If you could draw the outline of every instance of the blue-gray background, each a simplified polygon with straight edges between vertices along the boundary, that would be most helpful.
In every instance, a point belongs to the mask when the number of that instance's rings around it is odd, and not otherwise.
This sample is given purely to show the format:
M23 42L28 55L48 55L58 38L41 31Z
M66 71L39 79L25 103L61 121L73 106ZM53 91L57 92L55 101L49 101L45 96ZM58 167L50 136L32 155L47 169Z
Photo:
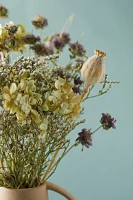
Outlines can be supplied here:
M121 83L117 85L106 95L92 99L85 103L85 113L86 123L82 126L79 127L73 132L72 139L75 139L81 128L92 128L92 130L99 126L99 121L102 112L109 112L117 119L116 130L105 131L101 130L93 136L93 146L81 153L81 148L79 147L75 149L67 156L62 161L55 174L49 180L63 187L73 194L78 200L133 200L133 135L132 128L133 122L132 118L133 110L133 99L132 88L133 82L132 78L133 70L133 0L84 0L80 1L76 0L2 0L1 3L10 9L10 20L12 20L16 23L24 23L29 31L31 30L31 20L38 12L49 19L49 25L45 31L45 34L50 34L53 32L59 32L67 19L72 13L76 14L75 19L69 30L70 33L74 42L80 39L83 32L85 33L82 42L88 51L89 56L93 55L93 49L101 49L107 53L106 62L106 71L109 75L109 80L119 80ZM50 200L60 200L64 198L57 194L50 192ZM67 61L64 55L63 63Z

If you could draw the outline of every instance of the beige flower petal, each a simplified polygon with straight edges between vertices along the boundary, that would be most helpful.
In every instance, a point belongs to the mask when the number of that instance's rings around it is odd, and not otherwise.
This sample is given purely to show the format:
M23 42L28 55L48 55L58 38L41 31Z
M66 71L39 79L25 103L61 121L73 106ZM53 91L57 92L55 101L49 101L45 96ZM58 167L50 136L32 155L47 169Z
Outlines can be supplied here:
M42 130L46 130L47 128L47 124L41 123L40 126L41 131Z
M20 91L25 89L26 83L26 82L23 78L18 86L18 90L20 90Z
M31 80L27 82L27 85L25 91L26 93L33 92L36 90L36 86L34 84L34 80Z
M35 98L31 97L30 96L29 101L31 105L36 105L37 101Z
M11 99L10 91L8 87L6 85L2 90L2 95L4 99L10 101Z
M11 102L10 102L7 100L5 100L4 105L4 109L6 110L10 110L10 109L12 106Z
M3 98L8 101L12 100L11 99L11 96L9 94L5 93L3 93Z
M29 95L25 95L20 98L20 102L21 106L23 104L28 104L29 102Z
M18 101L19 102L22 96L21 92L20 94L19 92L17 95L16 101Z
M49 109L49 108L45 103L42 107L43 111L48 111Z
M13 105L10 110L10 114L12 114L17 113L18 109L18 106L14 105Z
M58 89L60 89L62 85L63 86L66 82L66 80L59 77L58 76L58 80L55 81L55 87Z
M52 103L56 103L57 102L57 98L53 97L55 96L50 96L49 95L48 100L54 102Z
M52 92L52 95L59 99L61 99L61 91L59 90L55 91L54 89Z
M16 83L12 83L10 87L10 94L12 94L16 92L17 88L17 87Z
M69 104L65 102L64 101L61 105L61 108L64 110L68 108Z

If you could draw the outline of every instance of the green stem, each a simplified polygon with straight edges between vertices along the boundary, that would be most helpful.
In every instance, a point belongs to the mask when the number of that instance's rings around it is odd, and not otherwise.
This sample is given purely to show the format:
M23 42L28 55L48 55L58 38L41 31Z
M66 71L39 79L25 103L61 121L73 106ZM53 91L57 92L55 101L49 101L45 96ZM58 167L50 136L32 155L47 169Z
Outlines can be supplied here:
M29 59L30 57L30 44L29 46Z
M76 147L79 143L79 141L75 143L64 153L62 158L74 147Z
M87 94L86 98L84 98L83 102L89 98L90 93L94 86L94 84L89 90L88 94Z
M56 62L53 60L50 61L54 64L54 65L58 67L58 63L57 65Z
M42 28L40 31L40 37L42 43Z
M100 94L88 97L88 99L91 98L97 97L102 95L108 92L106 91L102 93L100 93Z
M62 158L65 156L73 147L77 146L79 144L79 141L73 144L67 151L64 152L60 158L56 163L51 169L52 172L49 174L49 176L46 178L46 181L55 171L60 161L61 161ZM55 169L53 170L53 168ZM52 170L53 170L53 171Z
M104 126L102 125L99 127L93 132L91 133L93 134L97 131L102 127Z
M4 60L4 56L3 52L0 52L1 58L1 60Z

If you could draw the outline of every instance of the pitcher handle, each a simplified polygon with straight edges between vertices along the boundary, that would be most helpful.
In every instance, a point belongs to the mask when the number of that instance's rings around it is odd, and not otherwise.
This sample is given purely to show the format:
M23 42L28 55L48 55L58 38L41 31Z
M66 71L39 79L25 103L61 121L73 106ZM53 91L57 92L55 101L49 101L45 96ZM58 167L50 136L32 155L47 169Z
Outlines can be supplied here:
M61 187L57 185L50 182L45 182L46 185L48 190L51 190L56 192L62 195L68 199L69 200L76 200L75 197L74 197L67 191Z

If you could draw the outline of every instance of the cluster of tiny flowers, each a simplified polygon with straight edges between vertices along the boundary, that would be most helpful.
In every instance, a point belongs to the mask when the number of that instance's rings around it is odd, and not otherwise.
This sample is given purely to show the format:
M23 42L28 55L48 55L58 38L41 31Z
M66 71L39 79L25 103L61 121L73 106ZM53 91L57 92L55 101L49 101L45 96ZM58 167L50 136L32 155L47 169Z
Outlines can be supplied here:
M48 46L45 46L45 45L41 43L38 43L36 44L32 46L31 45L31 49L35 52L36 55L41 56L48 56L53 54L54 52L52 48L53 47Z
M56 36L52 39L52 43L54 47L58 50L62 50L65 45L65 44L60 36Z
M44 26L45 28L48 24L48 20L44 17L39 14L38 14L36 18L33 20L32 21L33 26L37 29L44 29Z
M70 40L70 35L68 33L64 32L63 33L59 33L54 35L50 38L51 45L56 49L61 51L65 46L65 45L69 44Z
M23 38L23 39L26 44L35 44L35 43L40 41L40 37L38 35L37 37L32 34L27 34L29 35L25 35Z
M69 51L70 51L72 55L71 54L71 58L75 58L77 56L81 57L85 55L86 51L84 48L84 46L77 41L78 42L73 43L70 43Z
M0 111L0 143L1 141L0 151L5 153L8 150L3 147L7 144L9 153L13 151L17 152L16 148L21 151L22 164L30 165L25 171L24 165L23 165L24 173L26 172L29 176L29 183L33 182L33 188L36 183L36 179L31 181L31 177L34 178L33 174L42 174L42 166L44 165L43 171L53 174L52 170L56 169L57 165L63 157L62 155L58 161L57 156L59 149L62 149L63 155L74 147L80 144L83 147L89 148L92 144L92 135L101 128L105 130L114 129L116 121L109 113L102 113L102 116L100 120L100 126L95 131L91 132L91 129L84 128L77 134L75 143L69 148L70 140L67 135L80 124L85 122L85 120L78 120L83 113L84 109L81 105L84 100L100 95L89 96L94 86L98 83L103 83L103 87L105 90L105 84L112 83L114 82L108 82L104 71L105 67L104 62L105 53L99 50L94 50L94 55L88 58L84 46L79 42L71 42L70 34L64 31L55 33L51 36L42 37L43 29L48 26L48 20L39 14L32 20L33 29L40 29L40 37L28 32L23 24L15 24L11 21L5 24L5 26L0 25ZM68 47L69 63L63 66L58 64L58 59L66 47ZM0 17L3 18L8 17L8 10L0 4ZM9 52L14 52L21 53L21 56L14 60L10 59ZM27 49L29 50L29 57L24 56ZM18 163L14 160L20 170L20 160ZM44 182L50 175L44 177ZM9 164L13 161L9 157ZM8 139L3 142L3 138L7 138ZM35 169L39 169L39 171L35 173ZM27 169L32 171L28 174ZM43 183L39 180L37 184ZM24 188L29 186L24 184ZM28 180L27 175L24 179ZM33 164L37 164L35 168ZM19 176L15 173L15 177ZM33 57L30 56L33 52ZM35 158L38 154L38 159ZM104 80L101 79L105 76ZM7 161L3 158L1 159Z

